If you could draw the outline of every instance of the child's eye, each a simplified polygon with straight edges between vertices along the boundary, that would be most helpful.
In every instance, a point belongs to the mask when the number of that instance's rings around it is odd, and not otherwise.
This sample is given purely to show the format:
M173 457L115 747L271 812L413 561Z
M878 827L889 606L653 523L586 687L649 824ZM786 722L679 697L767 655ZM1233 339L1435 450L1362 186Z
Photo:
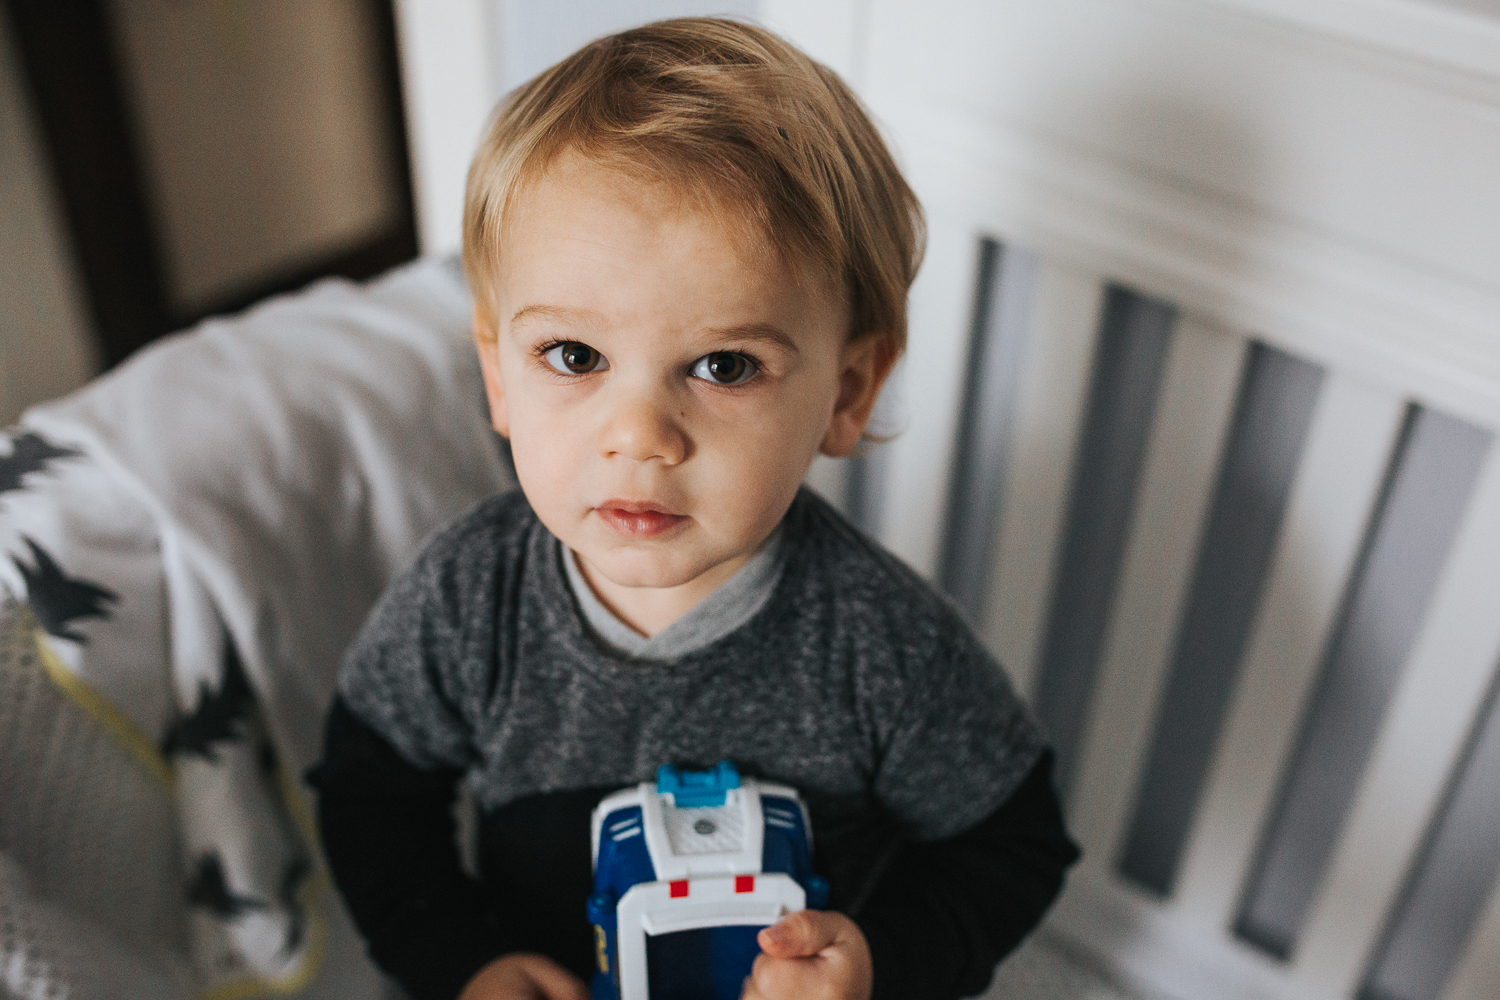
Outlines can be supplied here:
M543 356L550 366L559 372L567 374L580 374L608 370L609 366L604 356L588 345L580 342L564 342L551 347Z
M695 377L723 385L735 385L744 383L758 371L758 366L751 360L743 355L732 352L715 352L704 356L694 363L691 374Z

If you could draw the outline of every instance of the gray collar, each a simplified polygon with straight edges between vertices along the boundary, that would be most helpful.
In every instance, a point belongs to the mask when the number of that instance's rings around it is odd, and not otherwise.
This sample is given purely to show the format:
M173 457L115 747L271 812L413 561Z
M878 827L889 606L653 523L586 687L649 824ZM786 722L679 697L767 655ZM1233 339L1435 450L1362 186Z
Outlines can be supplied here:
M649 638L642 636L623 622L600 601L584 577L571 550L558 543L568 582L589 629L604 645L621 655L639 659L663 660L676 658L702 649L745 624L765 605L780 578L786 557L782 528L778 526L749 561L695 606L666 628Z

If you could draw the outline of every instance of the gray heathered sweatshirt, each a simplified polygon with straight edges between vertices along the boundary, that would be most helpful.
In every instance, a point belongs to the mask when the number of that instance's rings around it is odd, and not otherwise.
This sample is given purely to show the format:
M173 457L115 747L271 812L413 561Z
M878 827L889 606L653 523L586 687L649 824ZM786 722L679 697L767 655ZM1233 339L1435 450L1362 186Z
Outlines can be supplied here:
M561 549L518 491L489 499L434 538L415 563L387 592L344 662L338 687L349 708L415 766L464 768L481 805L492 810L528 795L590 786L627 785L652 778L662 762L703 768L729 757L745 772L794 785L806 795L817 828L892 823L907 836L932 840L961 832L991 813L1007 798L1039 757L1044 743L999 667L953 608L910 569L860 535L814 494L803 490L783 520L786 562L772 596L751 620L707 646L668 661L628 659L603 647L586 628L561 566Z

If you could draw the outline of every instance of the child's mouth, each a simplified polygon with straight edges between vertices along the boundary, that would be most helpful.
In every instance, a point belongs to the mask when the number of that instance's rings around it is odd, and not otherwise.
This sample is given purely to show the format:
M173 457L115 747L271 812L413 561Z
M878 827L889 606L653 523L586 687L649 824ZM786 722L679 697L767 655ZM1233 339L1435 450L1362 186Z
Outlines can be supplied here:
M595 511L606 524L620 534L635 538L646 538L656 536L688 520L686 515L674 514L656 509L644 504L612 500L595 507Z

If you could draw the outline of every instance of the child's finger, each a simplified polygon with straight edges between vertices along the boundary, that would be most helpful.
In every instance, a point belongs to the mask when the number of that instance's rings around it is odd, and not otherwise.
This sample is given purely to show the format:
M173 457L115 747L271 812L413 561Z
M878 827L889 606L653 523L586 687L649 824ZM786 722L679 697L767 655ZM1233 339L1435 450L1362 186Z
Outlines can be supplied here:
M512 953L494 961L482 969L465 987L458 1000L589 1000L589 992L582 982L555 962L543 955L527 953Z
M802 911L760 931L759 940L763 953L757 957L743 991L746 1000L818 1000L825 997L846 1000L867 1000L871 991L872 971L868 946L857 924L844 915L834 912Z
M589 1000L589 992L585 985L572 974L550 960L537 956L539 960L528 964L526 972L547 1000Z
M809 959L775 958L763 953L756 958L751 974L744 983L741 1000L804 1000L816 996L815 989L819 984L818 972Z
M820 1000L853 996L846 988L852 980L846 969L821 957L777 958L764 954L758 956L743 989L742 1000Z
M804 910L787 916L777 923L762 930L758 936L758 942L765 953L778 958L812 957L836 942L848 918L836 913Z

